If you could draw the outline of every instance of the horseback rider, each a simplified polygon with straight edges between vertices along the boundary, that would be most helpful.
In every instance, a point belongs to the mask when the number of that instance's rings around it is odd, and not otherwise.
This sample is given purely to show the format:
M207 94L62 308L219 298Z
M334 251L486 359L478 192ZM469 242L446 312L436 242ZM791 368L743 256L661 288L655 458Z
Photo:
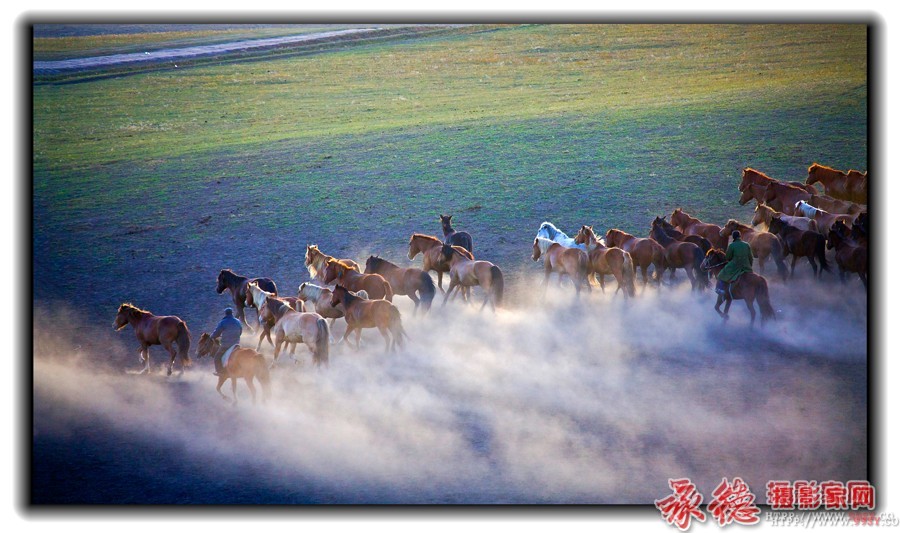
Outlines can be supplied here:
M732 232L732 242L728 245L725 256L726 265L721 270L717 276L718 280L716 288L716 292L721 295L725 295L727 285L737 280L743 274L747 272L752 272L753 256L749 244L742 240L740 232L736 230Z
M242 332L242 326L240 321L234 317L232 308L229 307L225 309L225 315L221 320L214 331L211 336L214 339L221 338L221 342L220 347L214 357L215 369L214 375L219 376L226 374L222 364L222 357L231 347L240 343L240 339Z

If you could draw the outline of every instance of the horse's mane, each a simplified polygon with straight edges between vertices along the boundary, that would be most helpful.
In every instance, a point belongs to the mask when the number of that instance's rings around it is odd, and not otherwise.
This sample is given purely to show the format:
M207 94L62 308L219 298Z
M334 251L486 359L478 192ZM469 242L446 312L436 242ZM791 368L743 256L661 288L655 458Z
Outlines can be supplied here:
M814 162L808 169L808 173L817 170L822 170L829 171L842 174L846 177L847 173L837 169L824 165Z
M373 268L377 268L382 265L393 267L397 267L397 265L387 260L374 255L368 258L367 262L370 261L373 263Z
M715 256L721 256L724 260L725 253L722 249L713 247L706 252L706 257Z
M536 236L535 239L537 242L542 254L546 253L549 248L554 244L559 244L555 241L538 236Z
M145 314L152 314L151 312L140 308L130 303L126 302L119 305L119 311L126 310L130 312L135 312Z
M723 227L723 228L733 224L738 228L741 229L752 229L751 226L742 223L735 219L729 219Z
M303 294L310 298L317 299L326 291L330 293L331 291L325 287L320 286L310 282L304 282L299 289Z
M244 277L237 274L229 268L228 268L220 270L219 277L220 275L220 277L224 275L226 278L229 277L233 279L248 279Z
M777 181L775 180L764 173L750 167L746 167L742 170L746 173L752 173L770 180Z
M416 238L422 238L433 241L443 244L443 241L434 236L423 234L418 233L414 233L411 237L410 241L411 241Z
M473 256L468 255L468 251L457 246L450 245L446 244L442 244L442 253L448 260L450 257L450 255L455 254L454 253L467 260L473 260ZM449 254L445 251L448 249L451 250Z
M550 239L554 240L558 234L562 234L564 238L568 238L568 236L549 221L545 221L540 224L539 232L544 229L546 229Z

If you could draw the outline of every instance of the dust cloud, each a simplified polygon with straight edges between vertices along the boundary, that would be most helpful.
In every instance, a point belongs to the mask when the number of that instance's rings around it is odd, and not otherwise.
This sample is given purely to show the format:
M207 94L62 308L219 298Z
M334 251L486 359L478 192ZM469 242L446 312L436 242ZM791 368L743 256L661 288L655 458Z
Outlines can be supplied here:
M866 294L859 284L820 283L800 277L792 284L769 283L777 321L751 330L744 302L734 302L728 324L715 315L713 292L692 293L685 282L646 290L631 301L612 294L615 281L576 302L571 286L551 284L545 300L533 289L541 281L532 271L512 273L508 305L496 313L479 312L481 293L475 290L476 306L454 301L443 307L438 293L431 315L413 318L410 299L396 296L410 338L403 352L387 354L376 330L366 330L360 352L343 345L332 348L330 368L317 371L305 346L297 347L297 364L284 355L272 373L272 399L254 406L244 382L238 383L239 404L234 407L217 396L209 359L198 360L184 373L165 378L161 348L151 348L152 375L138 375L137 345L130 328L113 335L110 325L80 324L75 310L35 305L35 324L64 323L71 329L34 328L34 454L37 462L47 453L47 440L78 450L81 446L110 462L100 473L54 473L54 483L105 483L102 471L153 480L164 463L189 464L176 472L179 494L157 495L165 503L218 503L227 483L245 470L253 473L253 491L240 501L263 503L537 503L648 504L669 494L667 479L687 476L708 496L723 477L742 477L764 503L767 480L867 480ZM118 492L109 490L106 503L119 503ZM41 492L48 477L39 477L33 490ZM213 490L204 489L213 477L221 483ZM339 339L344 324L337 322L333 331ZM271 362L273 349L264 344L263 352Z

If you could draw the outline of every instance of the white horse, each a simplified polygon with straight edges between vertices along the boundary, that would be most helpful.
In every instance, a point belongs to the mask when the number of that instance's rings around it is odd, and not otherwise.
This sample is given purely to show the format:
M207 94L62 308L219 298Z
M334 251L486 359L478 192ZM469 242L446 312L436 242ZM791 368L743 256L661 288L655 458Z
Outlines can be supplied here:
M545 221L541 225L536 237L556 242L567 248L577 248L586 252L588 251L585 245L581 244L576 244L574 238L571 238L563 232L557 228L550 222Z
M801 200L795 203L795 209L801 212L804 217L811 219L816 219L817 215L826 212L813 206L809 204L805 200Z

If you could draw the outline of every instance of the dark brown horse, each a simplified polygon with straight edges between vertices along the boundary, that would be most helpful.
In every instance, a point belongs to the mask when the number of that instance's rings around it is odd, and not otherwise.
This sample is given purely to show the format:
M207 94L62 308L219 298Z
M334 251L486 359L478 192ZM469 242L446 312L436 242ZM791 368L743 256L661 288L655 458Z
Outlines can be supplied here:
M376 256L371 256L366 260L365 274L379 274L389 283L395 295L406 295L415 303L414 317L418 310L421 301L423 313L427 313L430 309L436 292L434 281L426 271L415 267L404 268Z
M402 350L404 337L408 337L403 328L400 312L393 304L385 300L369 300L361 298L351 291L341 285L337 285L332 294L332 306L343 305L347 327L341 342L347 340L352 332L356 330L356 348L359 349L362 329L367 328L377 328L385 340L385 352L395 349L399 346Z
M763 199L765 204L774 209L788 215L800 216L802 214L796 211L796 204L801 201L809 201L813 195L801 188L781 183L770 183L767 187Z
M443 273L450 271L450 267L443 256L442 249L444 243L436 237L417 233L411 236L409 241L408 258L412 261L420 252L423 256L423 270L427 272L432 270L437 272L438 279L437 286L442 293L445 292L442 286L442 281ZM455 246L454 249L458 249L462 253L469 259L474 259L474 255L463 247Z
M835 261L838 267L839 277L842 282L846 282L846 272L857 273L865 288L867 288L868 258L868 251L867 246L856 245L849 239L842 235L846 229L846 224L843 229L838 226L842 223L836 223L833 229L829 231L827 246L830 249L835 249Z
M771 257L775 264L777 269L783 280L787 280L787 268L784 262L784 252L782 244L778 237L766 231L757 231L752 228L733 219L729 219L723 228L722 233L726 238L731 235L733 231L738 231L741 235L741 239L749 244L753 257L758 258L759 270L761 274L765 274L765 264L767 259Z
M769 298L767 283L763 277L751 272L746 272L731 284L725 295L718 294L715 309L726 321L732 300L744 299L751 316L751 329L754 323L756 314L753 306L754 300L759 305L761 316L761 322L763 326L767 320L775 319L776 315ZM720 249L711 249L706 255L703 262L703 269L717 275L725 265L725 252ZM726 305L723 313L719 308L724 300Z
M590 261L586 252L577 248L567 248L558 243L539 237L535 237L533 244L532 260L536 262L542 257L544 258L544 274L543 287L545 296L551 272L555 272L559 275L560 283L564 274L570 277L575 287L576 293L576 298L580 297L581 285L586 285L589 292L592 290L587 277L590 271Z
M246 319L244 309L246 306L246 288L249 282L254 281L263 290L277 295L277 288L274 282L269 278L249 278L239 275L228 269L222 269L217 278L217 282L216 293L221 294L227 289L231 294L235 309L235 314L236 318L248 326L252 331L253 329L248 320Z
M648 281L647 268L653 264L657 284L661 283L663 272L665 268L665 249L657 242L649 238L639 238L618 229L611 229L606 232L604 239L608 246L620 248L631 255L635 268L641 268L644 290Z
M834 198L851 201L856 203L867 204L868 190L868 178L867 173L851 170L846 173L832 168L815 163L808 168L808 176L806 183L810 185L818 182L822 184L826 194Z
M450 245L463 247L471 253L473 253L473 241L471 235L466 232L457 232L452 228L451 223L452 215L445 215L441 214L440 217L444 239L444 243Z
M691 242L699 246L704 253L704 254L713 247L711 242L707 239L699 235L687 235L668 222L662 217L656 217L652 224L658 224L671 237L677 240L687 242Z
M583 244L588 248L589 270L599 282L601 289L605 291L604 284L605 275L613 275L618 283L616 295L621 288L626 297L634 297L636 292L634 280L635 268L631 254L617 247L608 247L594 234L592 226L583 225L574 239L577 244Z
M266 361L262 355L249 348L238 347L234 349L228 358L224 366L226 372L219 376L216 390L224 400L229 399L220 390L226 380L231 379L232 385L232 403L237 404L236 381L239 377L244 379L251 393L253 403L256 404L256 390L253 382L254 378L259 381L263 391L263 403L271 397L270 386L270 376ZM211 356L217 353L220 348L220 341L210 337L209 333L203 332L198 343L198 357Z
M779 236L784 244L785 255L793 255L791 266L791 277L793 277L796 262L801 257L806 257L813 269L814 277L821 278L822 271L830 271L825 254L825 237L819 233L806 230L801 230L788 224L779 217L773 217L769 226L769 232ZM815 265L817 259L820 266Z
M680 229L686 235L698 235L706 238L714 247L727 248L727 238L721 237L721 227L715 224L704 222L684 212L682 208L676 208L670 217L671 224Z
M149 353L149 347L153 345L160 345L171 354L167 369L167 375L171 375L176 356L180 354L183 372L185 368L191 366L191 361L189 352L191 341L190 333L185 322L177 316L156 316L149 312L138 308L128 303L122 303L119 308L112 327L118 331L127 325L131 325L140 344L140 360L144 366L141 373L148 373L150 368Z
M742 180L738 190L744 192L750 183L762 186L764 188L770 183L781 183L797 187L802 188L811 194L816 194L817 190L812 185L808 185L804 183L795 181L789 182L783 182L770 177L759 171L748 167L742 170Z
M661 245L665 251L665 267L673 271L678 268L684 269L692 285L692 290L701 290L708 285L707 274L699 268L704 259L704 255L700 247L693 243L678 241L667 235L659 224L651 224L650 237Z
M324 272L324 282L329 284L332 283L340 284L352 291L365 290L371 299L384 299L391 302L394 294L391 286L384 277L378 274L365 274L357 272L343 262L334 260L327 260Z

